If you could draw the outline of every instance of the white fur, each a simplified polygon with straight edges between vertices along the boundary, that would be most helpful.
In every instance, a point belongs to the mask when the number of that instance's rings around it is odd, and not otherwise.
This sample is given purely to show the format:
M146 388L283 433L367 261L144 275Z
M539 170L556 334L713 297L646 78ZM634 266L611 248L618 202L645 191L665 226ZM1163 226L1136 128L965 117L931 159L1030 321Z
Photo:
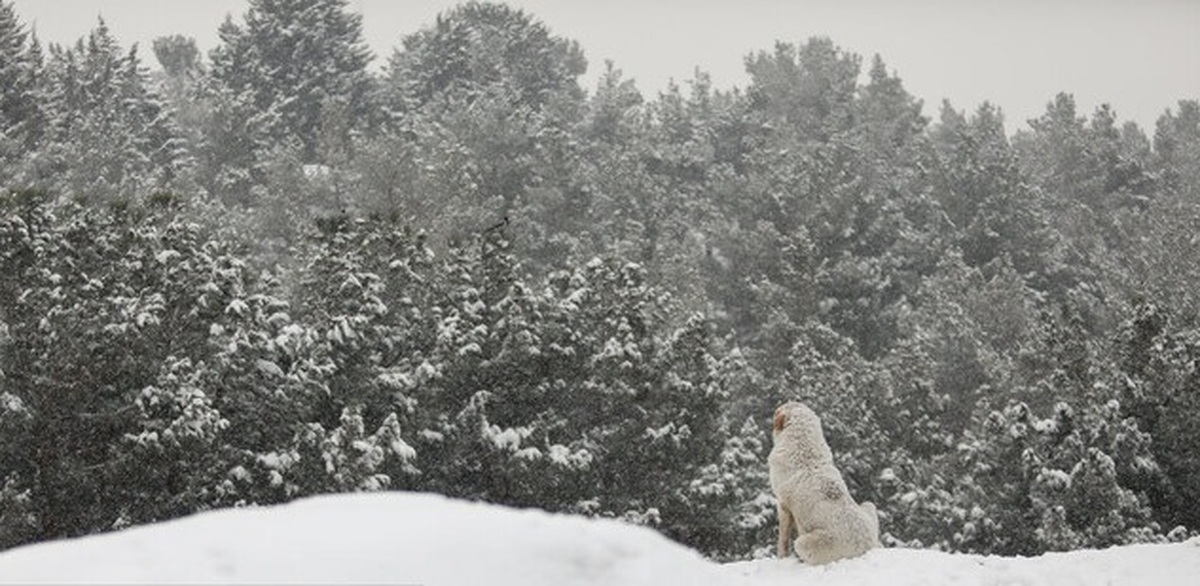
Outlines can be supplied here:
M857 504L852 498L841 475L834 465L831 451L824 438L819 417L804 404L792 401L781 405L775 412L773 439L774 443L768 459L770 483L778 502L779 528L777 551L779 557L789 557L793 528L797 533L794 551L806 564L822 564L845 558L861 555L872 548L879 547L877 512L872 502Z

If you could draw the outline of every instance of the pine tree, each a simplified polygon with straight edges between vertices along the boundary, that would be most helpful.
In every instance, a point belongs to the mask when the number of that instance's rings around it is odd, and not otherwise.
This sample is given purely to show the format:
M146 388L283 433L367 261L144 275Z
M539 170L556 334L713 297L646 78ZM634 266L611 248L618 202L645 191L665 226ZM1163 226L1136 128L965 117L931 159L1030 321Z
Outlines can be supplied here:
M211 385L201 377L211 349L208 344L213 322L221 319L230 263L240 263L219 246L204 241L199 227L167 215L129 209L111 211L79 208L76 204L54 205L50 196L28 193L5 199L0 239L4 240L3 272L14 280L4 284L0 306L9 339L0 348L5 366L5 440L0 459L5 470L5 486L21 496L28 523L20 537L43 539L80 535L134 522L160 520L206 507L210 473L224 453L217 439L225 426Z
M747 91L753 110L765 116L764 121L802 141L825 142L839 133L849 130L853 120L853 104L861 61L858 56L841 50L828 38L813 38L798 47L788 43L777 43L773 54L762 52L746 58L746 68L752 80Z
M1181 194L1194 194L1200 191L1200 149L1200 100L1180 100L1175 111L1169 110L1157 119L1153 142L1155 154L1155 166L1163 176L1163 183L1168 189Z
M577 156L571 130L581 114L583 94L577 80L587 66L576 43L554 36L544 25L523 12L498 4L470 2L441 14L435 24L406 37L390 60L385 87L390 131L403 140L391 142L395 155L418 160L414 185L401 187L408 197L399 212L437 227L430 235L462 240L487 225L490 218L507 216L528 222L514 245L562 258L559 228L563 207L578 211L576 206L558 206L559 201L574 203L580 193L567 179Z
M932 270L940 249L938 215L922 181L926 172L916 157L920 128L919 104L905 94L897 79L887 77L881 61L875 63L873 82L860 90L857 84L859 58L839 49L826 39L812 39L800 48L779 44L774 55L760 54L746 61L752 82L747 92L748 114L760 129L744 140L754 147L747 159L747 180L737 197L747 201L750 218L741 221L741 230L753 233L783 254L767 260L754 295L776 294L769 307L755 310L758 315L785 315L797 325L815 317L854 339L860 352L872 357L882 354L897 339L897 319L905 297L912 294L921 275ZM902 157L895 140L908 144ZM908 138L887 138L898 131Z
M194 147L193 152L197 161L197 179L199 184L225 204L243 206L255 204L256 188L267 182L264 162L260 161L273 144L267 132L269 120L254 109L250 96L236 93L226 88L211 86L202 90L208 111L196 122L201 139ZM286 142L281 146L292 146Z
M8 2L2 2L0 6L0 55L4 56L0 70L0 80L3 80L3 96L0 100L0 112L3 116L3 129L7 132L26 117L31 104L27 86L28 74L21 66L25 64L28 36L23 25L18 19L13 6Z
M1034 418L1027 405L1013 401L1001 409L993 410L984 409L976 431L969 435L959 455L963 458L964 477L958 481L962 488L960 494L968 514L960 532L954 535L952 547L971 552L986 552L1004 555L1031 555L1039 553L1035 532L1041 517L1033 506L1031 488L1040 469L1037 431L1034 427Z
M195 156L197 147L203 143L201 129L208 112L209 104L201 92L205 67L195 39L180 35L156 37L152 44L153 53L162 70L154 76L155 86L170 107L173 117L187 141L191 154Z
M776 526L774 498L770 493L766 459L769 446L765 445L763 426L752 418L747 418L736 432L728 433L718 461L701 467L698 478L692 480L688 488L688 504L696 509L696 514L687 521L685 539L695 547L718 559L744 559L748 555L764 557L768 554Z
M235 107L227 114L236 118L251 117L262 118L262 131L274 142L294 141L298 145L302 162L328 164L334 154L327 150L335 145L322 140L322 129L334 123L333 114L342 107L347 118L336 131L339 143L348 142L350 136L368 127L371 113L369 100L370 82L366 67L371 58L362 37L361 17L348 11L348 0L252 0L240 26L230 18L219 28L220 45L211 52L210 77L216 91L236 103L246 105L247 111ZM242 121L238 127L259 125Z
M27 33L19 20L11 3L0 1L0 184L7 184L17 178L16 167L21 162L40 146L46 124L44 106L41 102L43 68L40 45L35 37Z
M200 53L194 39L180 35L173 35L154 39L152 46L155 56L168 78L178 78L197 74L201 70Z
M49 103L52 118L48 129L46 153L52 166L39 172L42 181L70 197L83 201L111 202L137 200L156 190L170 190L177 186L187 161L179 131L162 101L149 87L148 75L134 48L124 53L102 20L93 31L70 48L53 47L48 65Z
M943 107L941 124L933 131L938 144L938 170L934 179L937 200L951 222L964 260L970 267L987 267L993 263L1009 263L1037 289L1061 291L1072 284L1070 276L1060 267L1049 263L1056 245L1054 233L1049 230L1047 211L1033 189L1023 178L1016 155L1004 133L1002 112L985 102L970 119L954 111L947 102Z
M1195 428L1187 423L1200 411L1200 400L1196 399L1196 375L1193 367L1198 347L1195 332L1180 329L1167 309L1154 301L1146 300L1134 307L1132 316L1122 323L1117 350L1122 358L1121 371L1125 382L1120 393L1122 414L1131 418L1150 437L1153 459L1161 469L1162 476L1148 483L1144 477L1139 487L1148 492L1155 510L1155 518L1167 529L1180 525L1190 528L1200 525L1200 517L1188 503L1196 496L1196 479L1200 477L1200 461L1192 450L1183 448L1197 439Z
M1149 151L1128 151L1128 133L1116 125L1116 113L1106 104L1099 107L1090 119L1077 114L1074 97L1060 92L1048 106L1045 115L1029 122L1033 131L1018 134L1014 141L1017 148L1022 151L1022 161L1032 176L1052 194L1063 200L1084 205L1098 213L1109 213L1136 202L1131 196L1146 197L1153 191L1153 178L1148 167Z
M315 165L323 174L340 176L348 171L348 161L358 139L375 124L371 77L365 69L372 57L362 38L361 16L348 11L348 0L252 0L240 23L228 18L219 28L220 45L210 52L210 64L197 91L206 108L190 121L202 138L196 148L200 184L225 203L256 207L279 207L264 198L263 188L271 186L271 165L294 165L289 174L300 175L302 166ZM306 223L313 218L302 213L298 219ZM326 202L324 207L336 209L335 202Z
M872 59L868 83L860 89L856 105L855 121L865 135L865 142L876 156L892 160L901 160L905 149L913 147L925 129L928 119L921 114L922 102L907 92L897 74L889 74L881 57L877 54Z
M1018 133L1012 143L1020 157L1021 166L1033 182L1044 190L1055 228L1074 247L1081 250L1120 250L1130 245L1124 225L1128 217L1139 213L1157 190L1157 180L1151 168L1149 144L1136 126L1118 127L1116 114L1108 104L1099 106L1090 119L1077 113L1074 98L1068 94L1059 94L1040 118L1030 121L1031 130ZM1102 263L1105 259L1099 254L1088 262Z
M545 26L526 13L500 4L472 1L439 15L435 24L403 39L403 47L392 56L389 71L389 92L392 96L391 106L396 114L414 111L450 97L482 96L493 91L506 95L513 105L521 104L535 111L543 110L564 93L570 96L581 97L582 93L576 80L586 69L586 62L577 43L553 35Z

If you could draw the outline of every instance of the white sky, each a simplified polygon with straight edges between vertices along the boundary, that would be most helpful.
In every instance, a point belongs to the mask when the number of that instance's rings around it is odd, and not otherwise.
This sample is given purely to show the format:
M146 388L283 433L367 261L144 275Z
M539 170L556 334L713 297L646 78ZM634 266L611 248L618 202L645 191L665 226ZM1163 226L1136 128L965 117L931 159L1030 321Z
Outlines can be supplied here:
M913 93L925 101L925 115L935 117L944 97L959 109L973 109L985 99L1003 107L1011 132L1039 114L1058 91L1072 92L1082 113L1090 114L1101 102L1112 104L1121 120L1135 120L1150 134L1158 115L1181 99L1200 99L1200 0L508 0L545 22L555 34L579 41L590 63L584 86L591 90L606 58L612 60L650 98L671 80L688 80L697 66L711 74L717 87L745 86L743 59L748 53L771 49L776 39L799 43L814 35L828 35L842 48L863 56L864 70L877 52ZM35 26L43 42L71 43L92 28L100 14L122 44L139 43L146 64L157 67L149 46L154 37L177 33L195 38L205 53L216 44L216 29L227 13L239 20L247 5L245 0L11 0L24 23ZM431 23L438 13L458 3L454 0L350 0L349 8L364 13L364 34L380 66L403 36Z

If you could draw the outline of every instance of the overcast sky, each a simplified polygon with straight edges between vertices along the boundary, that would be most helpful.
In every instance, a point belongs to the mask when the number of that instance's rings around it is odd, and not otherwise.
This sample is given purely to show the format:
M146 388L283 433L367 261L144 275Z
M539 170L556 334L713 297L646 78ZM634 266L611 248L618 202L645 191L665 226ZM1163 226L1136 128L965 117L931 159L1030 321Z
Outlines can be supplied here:
M1156 118L1180 99L1200 99L1200 0L509 0L545 22L554 33L579 41L590 63L585 85L590 89L609 58L650 98L672 79L686 81L697 66L710 73L717 87L745 86L743 58L751 52L771 49L775 40L801 42L814 34L829 36L843 49L862 55L865 69L872 54L879 53L913 93L925 101L925 114L934 118L944 97L959 109L973 109L985 99L1003 107L1011 132L1039 114L1059 90L1074 94L1082 113L1090 114L1101 102L1111 103L1122 120L1134 120L1151 134ZM139 43L146 64L157 67L149 47L153 38L173 33L194 37L204 52L216 45L216 29L228 13L240 20L247 0L15 0L16 11L27 25L35 25L42 42L69 43L90 31L100 14L123 45ZM365 38L376 55L376 67L385 61L402 36L431 23L438 13L458 3L453 0L350 0L350 9L363 13Z

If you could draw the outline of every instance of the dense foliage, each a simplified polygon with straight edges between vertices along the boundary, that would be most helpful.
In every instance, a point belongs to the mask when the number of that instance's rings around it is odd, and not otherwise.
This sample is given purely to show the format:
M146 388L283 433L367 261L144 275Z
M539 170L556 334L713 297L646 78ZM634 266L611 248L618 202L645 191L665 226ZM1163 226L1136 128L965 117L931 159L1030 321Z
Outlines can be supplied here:
M165 36L153 45L163 71L150 74L135 50L123 51L103 23L73 47L42 47L7 2L0 2L0 449L0 547L120 528L219 507L274 503L323 492L401 489L622 519L648 525L719 558L768 552L775 518L765 468L771 409L784 399L799 398L816 408L854 496L877 503L886 543L1014 555L1178 538L1200 527L1200 240L1200 102L1185 99L1162 115L1151 137L1106 107L1081 115L1069 93L1053 97L1044 115L1008 135L1000 109L986 103L967 113L943 103L934 121L878 56L861 79L862 59L822 37L750 55L746 89L716 90L703 73L648 100L609 62L592 92L582 89L583 52L529 15L499 4L466 3L401 41L382 73L370 73L359 22L344 0L251 0L244 18L221 26L221 44L205 60L190 39Z

